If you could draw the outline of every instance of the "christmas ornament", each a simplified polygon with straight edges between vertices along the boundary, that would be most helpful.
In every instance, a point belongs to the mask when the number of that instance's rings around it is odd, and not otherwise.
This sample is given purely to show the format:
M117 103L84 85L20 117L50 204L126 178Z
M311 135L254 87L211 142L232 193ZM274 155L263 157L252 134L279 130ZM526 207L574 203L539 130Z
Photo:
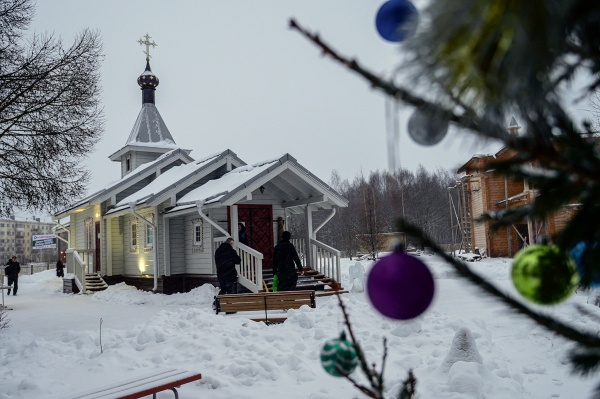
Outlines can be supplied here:
M386 40L392 42L400 42L410 38L414 35L418 24L418 12L414 5L409 0L389 0L380 7L377 13L375 22L377 30L381 37Z
M579 275L583 278L588 265L586 259L587 253L589 246L585 241L581 241L573 247L569 252L569 254L576 264ZM600 287L600 274L597 272L593 272L591 277L590 286L596 288ZM598 246L598 242L595 242L592 248L596 248Z
M519 251L514 259L512 269L512 280L518 292L530 301L540 304L555 304L564 300L572 294L579 281L576 265L569 255L556 246L539 244L529 246Z
M344 377L338 370L338 369L342 371L347 375L351 374L354 371L358 364L358 360L356 352L352 343L346 339L345 333L341 333L340 338L333 339L326 341L321 351L320 357L322 366L327 373L336 377Z
M420 109L416 109L411 116L408 123L408 132L410 137L417 143L424 146L431 146L437 144L446 136L448 129L448 123L444 116L433 111L425 111Z
M391 254L382 258L372 267L367 280L367 293L374 307L385 316L395 319L404 320L412 319L422 314L432 302L434 294L434 282L432 274L424 263L415 257L407 254L400 250L396 250Z

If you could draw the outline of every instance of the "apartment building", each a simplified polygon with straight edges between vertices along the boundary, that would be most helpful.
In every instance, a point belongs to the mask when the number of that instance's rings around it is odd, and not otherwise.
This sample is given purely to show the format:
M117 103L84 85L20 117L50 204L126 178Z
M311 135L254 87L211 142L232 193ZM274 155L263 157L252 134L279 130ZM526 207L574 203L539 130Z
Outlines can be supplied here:
M13 216L9 218L0 218L0 264L4 264L9 258L16 255L21 264L32 262L54 262L58 251L55 249L33 250L32 240L32 236L44 234L52 234L53 223L41 222L40 218L22 218Z

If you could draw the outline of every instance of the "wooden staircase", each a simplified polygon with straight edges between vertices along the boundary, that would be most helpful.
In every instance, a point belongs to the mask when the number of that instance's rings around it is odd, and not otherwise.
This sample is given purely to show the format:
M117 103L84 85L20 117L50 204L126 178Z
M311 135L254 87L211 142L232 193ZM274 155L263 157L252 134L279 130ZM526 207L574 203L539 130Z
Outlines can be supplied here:
M305 275L298 275L297 290L314 290L316 296L324 296L333 295L337 292L342 293L346 293L349 291L342 291L340 286L331 279L315 270L305 267ZM273 279L273 274L272 269L263 269L263 279L266 284L269 291L272 291ZM251 292L240 284L238 284L238 293Z
M85 283L86 292L92 293L104 290L108 288L108 285L98 273L86 273L85 278L86 282Z

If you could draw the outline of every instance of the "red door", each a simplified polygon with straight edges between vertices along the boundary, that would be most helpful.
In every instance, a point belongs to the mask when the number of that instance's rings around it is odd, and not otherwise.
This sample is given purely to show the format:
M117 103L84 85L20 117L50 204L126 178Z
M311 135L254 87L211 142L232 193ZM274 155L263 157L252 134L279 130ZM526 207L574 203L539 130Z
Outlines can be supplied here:
M95 271L96 273L100 273L101 268L100 267L100 258L101 260L100 251L100 222L96 222L95 225Z
M250 247L262 253L264 257L263 262L263 268L272 268L272 258L274 246L273 231L273 226L272 205L238 205L238 220L245 225L249 244Z

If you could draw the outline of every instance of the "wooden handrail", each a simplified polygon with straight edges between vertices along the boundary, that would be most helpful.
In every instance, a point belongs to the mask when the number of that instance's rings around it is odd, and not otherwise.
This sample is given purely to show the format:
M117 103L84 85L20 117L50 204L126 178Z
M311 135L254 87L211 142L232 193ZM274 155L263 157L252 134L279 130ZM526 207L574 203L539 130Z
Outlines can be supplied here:
M235 247L243 250L249 254L254 256L259 259L262 260L264 259L264 255L261 253L250 247L238 242L234 242Z
M338 256L342 255L340 251L325 244L321 242L314 239L311 239L311 244L333 253L334 254Z

